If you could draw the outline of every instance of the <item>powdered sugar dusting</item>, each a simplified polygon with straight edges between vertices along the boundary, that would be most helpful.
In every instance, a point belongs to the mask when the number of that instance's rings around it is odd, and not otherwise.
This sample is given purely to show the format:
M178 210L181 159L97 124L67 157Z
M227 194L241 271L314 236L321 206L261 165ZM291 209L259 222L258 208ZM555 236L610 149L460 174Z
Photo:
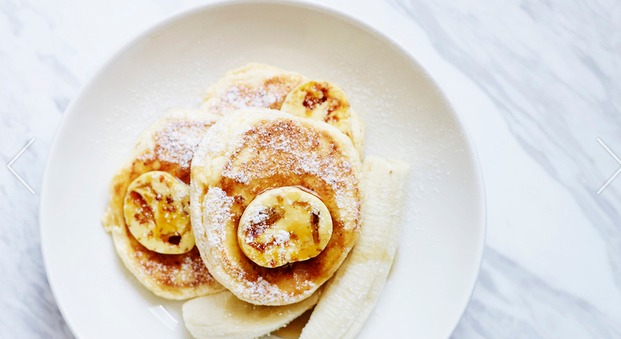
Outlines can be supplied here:
M347 155L343 153L326 156L330 151L330 145L323 145L318 142L321 138L320 132L312 131L298 123L294 126L277 122L264 122L271 127L266 129L263 123L246 134L243 141L235 152L239 156L245 153L252 154L247 161L242 160L241 164L226 166L222 173L223 176L244 184L248 183L253 179L270 176L280 172L291 172L302 175L309 174L317 177L331 186L335 193L335 199L342 218L346 220L355 220L359 219L360 200L357 196L358 177L354 175L358 169L351 165L357 154ZM269 157L275 153L286 154L286 157L279 157L279 162L270 161ZM299 132L301 131L299 138L292 138L292 128ZM267 153L265 157L260 156Z
M274 235L274 244L277 245L283 245L287 243L290 239L290 233L284 230L278 230Z
M224 118L220 119L220 123L217 123L210 127L209 131L202 136L202 140L199 140L199 145L196 151L196 155L193 161L193 165L203 167L207 166L206 160L210 160L210 157L206 157L206 153L213 154L218 154L224 152L226 139L222 136L226 134L227 123L224 121L230 118Z
M246 85L238 85L228 88L224 94L211 102L212 105L216 106L216 105L234 109L238 109L250 107L263 107L268 108L280 99L275 93L268 92L262 87L253 90L252 88Z
M292 178L293 182L282 182L281 185L308 185L311 190L316 188L337 220L341 233L345 236L353 235L359 224L361 193L359 189L360 170L359 157L350 140L334 128L321 123L292 117L285 113L263 110L247 112L233 113L221 120L210 130L197 154L198 160L194 160L194 166L212 166L217 161L218 176L222 176L222 181L212 181L202 203L203 219L211 255L218 255L217 261L223 261L223 271L213 271L217 275L223 274L223 280L236 281L226 286L242 299L258 301L264 304L278 304L295 302L315 291L331 275L327 273L314 277L308 277L310 267L301 270L299 276L293 271L293 276L275 275L292 283L281 286L272 279L272 275L257 269L248 268L245 263L237 260L235 256L236 250L225 247L232 222L233 214L237 209L237 197L249 203L257 193L253 189L261 189L262 181L268 178ZM243 213L256 225L261 225L269 218L267 214L247 209ZM274 234L273 243L282 247L291 239L287 231ZM349 250L331 247L331 253L342 253L342 257L331 262L329 270L336 269ZM233 187L235 197L228 195L220 185L230 185L231 180L242 184ZM199 172L193 172L193 176L199 176ZM217 145L206 144L212 141Z
M280 70L276 70L265 72L255 68L255 70L249 70L252 75L248 74L241 79L238 79L225 77L214 87L213 92L203 105L203 109L210 112L224 114L235 110L247 108L268 108L279 109L287 94L301 82L301 76L293 74L287 74Z
M252 281L244 280L242 284L237 288L236 292L246 295L255 300L264 300L268 302L274 302L283 300L289 302L294 299L294 292L285 292L278 286L271 283L259 276L256 281Z
M177 256L177 259L169 259L164 255L152 252L137 244L128 246L132 246L131 252L133 257L132 260L139 264L143 273L161 285L176 287L198 287L211 285L215 283L212 277L207 270L203 263L197 250L195 249L190 252Z
M219 248L223 248L223 241L225 237L225 226L232 216L231 209L233 205L234 199L230 197L219 187L212 187L209 190L203 201L203 222L207 225L211 225L205 229L214 233L208 236L208 240L211 246Z
M246 209L245 213L247 213L249 222L253 224L260 224L267 220L269 216L266 210L259 205L251 205Z
M226 167L222 172L222 176L225 177L232 179L239 183L244 184L248 184L250 180L249 176L248 176L242 171L237 170L230 167Z
M143 155L142 159L149 158L153 158L159 160L178 164L181 168L188 169L194 156L194 152L201 141L211 123L200 121L174 120L169 120L162 129L159 130L153 135L154 147L152 151Z

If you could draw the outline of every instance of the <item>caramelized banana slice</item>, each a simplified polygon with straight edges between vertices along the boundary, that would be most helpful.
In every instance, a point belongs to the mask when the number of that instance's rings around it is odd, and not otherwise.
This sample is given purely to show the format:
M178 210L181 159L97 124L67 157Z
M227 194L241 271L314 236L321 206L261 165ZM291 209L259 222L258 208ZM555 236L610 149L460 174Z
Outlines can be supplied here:
M309 81L299 86L288 94L281 108L281 110L297 116L309 118L326 122L336 127L351 138L353 137L352 128L350 104L344 92L338 86L326 81Z
M238 230L238 241L242 250L247 257L260 266L271 268L282 266L286 264L306 260L317 256L326 246L332 234L332 222L329 211L323 202L314 195L296 187L282 187L269 190L257 196L245 210L240 220Z
M129 229L138 242L150 250L164 254L179 254L189 252L195 244L188 211L189 207L189 186L167 172L153 171L142 174L131 183L124 198L124 216Z

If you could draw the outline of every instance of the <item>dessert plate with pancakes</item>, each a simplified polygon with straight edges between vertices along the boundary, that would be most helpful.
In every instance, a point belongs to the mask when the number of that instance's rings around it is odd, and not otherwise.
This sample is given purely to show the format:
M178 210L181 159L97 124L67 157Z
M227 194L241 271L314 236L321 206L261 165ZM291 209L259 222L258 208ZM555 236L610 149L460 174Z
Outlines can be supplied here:
M143 337L162 338L251 338L258 337L305 338L446 337L451 334L468 302L478 274L485 234L483 190L474 152L454 111L424 70L389 39L339 12L307 5L276 2L239 2L204 6L173 17L141 35L109 61L70 105L49 157L41 195L41 239L48 278L62 314L77 338Z

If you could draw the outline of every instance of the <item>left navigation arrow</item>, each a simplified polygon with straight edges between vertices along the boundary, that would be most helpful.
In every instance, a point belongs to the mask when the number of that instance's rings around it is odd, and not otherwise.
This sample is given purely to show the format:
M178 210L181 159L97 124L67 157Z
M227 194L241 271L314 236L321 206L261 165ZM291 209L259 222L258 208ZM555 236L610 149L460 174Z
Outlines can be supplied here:
M36 139L32 138L7 164L6 166L11 173L30 191L34 196L35 192L21 176L11 167L13 164L25 151Z

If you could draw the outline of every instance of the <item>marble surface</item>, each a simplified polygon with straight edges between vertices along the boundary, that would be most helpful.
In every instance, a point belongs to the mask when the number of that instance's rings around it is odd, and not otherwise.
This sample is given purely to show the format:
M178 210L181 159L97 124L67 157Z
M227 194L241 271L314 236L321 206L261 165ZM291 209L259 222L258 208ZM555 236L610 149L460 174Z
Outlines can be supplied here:
M616 0L536 1L448 0L424 1L350 2L342 0L330 4L357 17L389 35L410 51L435 79L453 103L478 150L486 186L488 209L487 243L479 279L471 301L452 337L462 338L621 338L621 176L597 195L598 190L621 166L596 139L621 156L621 2ZM114 51L118 50L128 39L175 12L195 6L201 2L172 0L102 1L30 1L0 0L0 159L4 165L32 138L37 139L13 165L38 194L48 150L66 107L82 86ZM38 195L30 193L4 166L0 171L0 285L0 338L46 337L71 337L47 284L39 246Z

